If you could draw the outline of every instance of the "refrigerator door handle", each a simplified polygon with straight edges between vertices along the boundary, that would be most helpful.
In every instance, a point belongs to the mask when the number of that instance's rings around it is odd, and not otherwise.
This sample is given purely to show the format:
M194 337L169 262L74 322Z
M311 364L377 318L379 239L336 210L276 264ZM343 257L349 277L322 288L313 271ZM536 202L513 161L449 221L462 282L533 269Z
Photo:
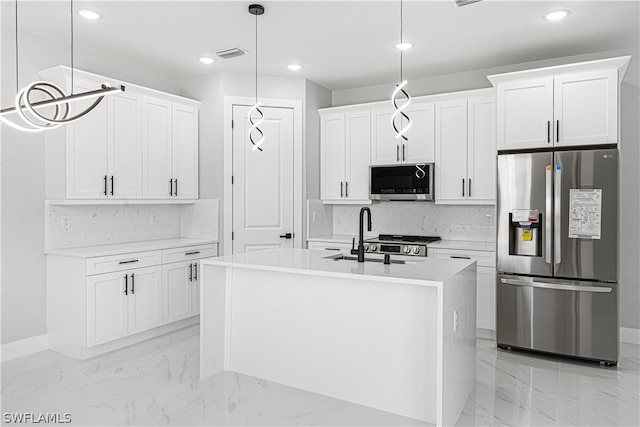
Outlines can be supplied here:
M610 293L613 289L609 287L590 286L581 286L562 284L519 280L502 278L500 283L519 286L524 286L557 290L562 290L586 292L599 293Z
M561 188L562 167L559 163L555 165L554 194L554 264L560 264L561 262L561 212Z
M551 264L551 255L552 233L552 186L552 176L551 172L552 166L547 164L545 177L546 181L545 206L545 261L547 264Z

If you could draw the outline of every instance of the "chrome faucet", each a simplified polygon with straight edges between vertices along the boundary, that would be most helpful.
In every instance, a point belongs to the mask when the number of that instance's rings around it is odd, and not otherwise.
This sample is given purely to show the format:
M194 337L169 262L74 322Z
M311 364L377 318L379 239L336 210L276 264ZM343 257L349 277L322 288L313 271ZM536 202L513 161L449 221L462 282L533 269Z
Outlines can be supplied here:
M351 254L357 254L357 262L364 262L364 232L363 227L364 213L367 212L368 221L367 224L368 231L371 231L372 227L371 222L371 213L369 207L364 207L360 209L359 224L359 239L358 248L354 249L352 244Z

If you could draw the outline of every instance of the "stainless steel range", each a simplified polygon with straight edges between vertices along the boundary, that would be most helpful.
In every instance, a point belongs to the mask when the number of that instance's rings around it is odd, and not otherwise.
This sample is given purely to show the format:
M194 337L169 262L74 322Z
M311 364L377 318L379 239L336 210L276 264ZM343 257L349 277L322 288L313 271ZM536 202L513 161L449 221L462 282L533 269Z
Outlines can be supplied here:
M370 238L365 240L364 248L366 253L371 254L385 254L423 257L427 257L427 244L440 240L440 237L434 236L399 235L385 234L381 234L376 238Z

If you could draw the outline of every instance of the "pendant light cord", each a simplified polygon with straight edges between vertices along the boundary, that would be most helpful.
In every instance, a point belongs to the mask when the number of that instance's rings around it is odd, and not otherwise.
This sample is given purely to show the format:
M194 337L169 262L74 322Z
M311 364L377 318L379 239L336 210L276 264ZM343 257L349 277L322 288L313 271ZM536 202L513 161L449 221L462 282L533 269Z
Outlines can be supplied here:
M70 94L73 95L74 85L74 30L73 7L73 0L70 0L70 26L71 30L70 39L71 53L70 57L71 63L71 83Z
M404 1L400 0L400 44L404 43L403 42L403 2ZM404 81L403 80L403 51L404 50L400 49L400 82Z
M19 84L18 77L19 73L18 60L18 0L15 0L15 58L16 80L16 93L20 92L19 91Z
M255 101L257 104L258 100L258 46L258 16L256 13L255 18Z

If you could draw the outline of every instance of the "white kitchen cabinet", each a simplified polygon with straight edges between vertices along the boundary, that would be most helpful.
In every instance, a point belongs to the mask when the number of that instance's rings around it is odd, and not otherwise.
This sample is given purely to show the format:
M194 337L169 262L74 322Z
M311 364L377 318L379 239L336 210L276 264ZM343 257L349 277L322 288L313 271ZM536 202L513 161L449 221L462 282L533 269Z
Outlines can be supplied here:
M198 109L192 106L183 104L173 103L172 108L172 174L174 181L174 197L180 199L198 199Z
M484 251L461 249L440 249L428 247L428 256L435 258L457 258L474 260L477 264L477 281L476 322L477 328L488 330L495 331L496 283L495 252L491 251Z
M370 125L370 114L368 110L362 111L351 111L325 114L321 114L321 198L326 203L370 203L369 196Z
M498 150L515 150L520 149L607 144L617 144L619 140L618 130L619 124L619 84L628 64L630 57L621 57L489 76L489 80L497 87L497 132Z
M393 109L389 107L372 109L371 160L371 165L379 165L423 163L429 163L434 162L435 124L435 106L434 102L415 101L404 111L411 119L411 126L406 133L407 139L397 138L391 123Z
M129 284L130 288L128 298L128 334L133 334L148 330L163 324L162 313L162 278L160 266L156 266L130 270L129 273Z
M491 92L483 95L465 98L443 100L436 103L436 185L435 198L437 204L495 204L496 159L495 116L495 95Z
M200 268L197 260L167 264L163 266L163 287L164 305L163 309L164 323L173 322L199 313L199 278Z

